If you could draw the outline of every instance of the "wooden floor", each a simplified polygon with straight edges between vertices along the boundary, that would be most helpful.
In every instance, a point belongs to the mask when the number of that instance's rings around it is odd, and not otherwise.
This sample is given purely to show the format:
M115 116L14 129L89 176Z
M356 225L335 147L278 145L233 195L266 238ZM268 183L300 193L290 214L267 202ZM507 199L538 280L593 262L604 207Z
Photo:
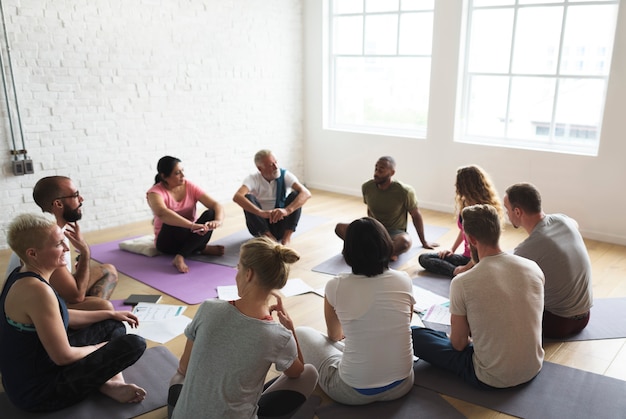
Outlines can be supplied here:
M291 246L301 254L301 260L292 266L290 278L300 278L314 288L321 288L331 276L311 271L311 268L337 253L341 248L341 243L334 233L334 227L337 222L347 222L366 214L366 209L360 198L313 190L313 196L303 210L308 214L325 217L328 221L312 230L294 238ZM616 378L626 380L626 339L611 339L613 340L546 344L546 360ZM626 247L590 240L586 240L593 267L593 285L595 298L626 297ZM286 307L296 326L307 325L324 332L323 299L313 293L287 298ZM141 222L96 232L85 233L85 237L91 245L132 236L152 233L150 221ZM458 230L452 214L421 209L426 224L449 227L449 232L438 240L443 248L449 248L455 240ZM225 203L226 217L223 227L215 231L214 238L220 238L246 228L242 212L233 202ZM445 397L453 405L465 416L471 418L504 418L509 416L465 402ZM155 293L153 289L120 273L120 280L112 299L122 299L133 293ZM503 234L501 242L503 250L509 250L526 237L526 232L513 229L509 224ZM177 356L182 355L185 339L182 335L166 343L166 347ZM415 277L420 268L416 257L402 267L411 277ZM141 416L142 419L162 419L167 417L167 409L163 408ZM0 251L0 272L4 273L9 256L9 250ZM170 304L184 304L174 298L164 295L161 303ZM198 305L188 307L185 315L193 317ZM317 393L323 397L324 403L329 401L318 388ZM274 371L270 371L269 376L277 375ZM150 341L149 346L158 346Z

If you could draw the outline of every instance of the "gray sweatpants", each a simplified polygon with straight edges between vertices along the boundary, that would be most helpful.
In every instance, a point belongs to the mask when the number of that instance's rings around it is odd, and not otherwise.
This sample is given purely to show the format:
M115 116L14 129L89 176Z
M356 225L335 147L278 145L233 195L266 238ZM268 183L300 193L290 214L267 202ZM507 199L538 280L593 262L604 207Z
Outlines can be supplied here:
M398 399L406 394L412 389L414 383L413 368L409 376L400 384L384 392L372 395L363 395L341 380L338 370L343 354L343 343L332 341L315 329L308 327L297 327L296 334L305 362L311 364L317 368L319 375L318 383L322 389L329 397L338 402L349 405L361 405L379 401L386 401Z

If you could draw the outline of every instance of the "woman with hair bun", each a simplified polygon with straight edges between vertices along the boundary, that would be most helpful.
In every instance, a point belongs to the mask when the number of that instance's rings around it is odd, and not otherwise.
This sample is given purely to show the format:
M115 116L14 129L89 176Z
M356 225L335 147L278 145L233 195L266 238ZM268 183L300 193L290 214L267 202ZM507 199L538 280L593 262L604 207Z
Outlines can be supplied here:
M470 206L478 204L490 204L497 210L502 225L504 218L504 211L496 190L486 172L480 167L474 164L458 168L456 178L456 193L455 197L456 215L459 232L455 241L450 250L443 250L436 253L424 253L419 256L419 264L428 271L451 278L472 268L477 261L472 260L469 244L466 240L462 225L461 213L464 208ZM455 253L457 248L463 243L465 248L462 254Z
M186 328L187 341L176 375L172 378L168 402L168 411L172 418L244 418L265 417L289 417L304 403L317 384L317 372L313 366L305 364L295 336L293 323L284 308L281 298L275 291L284 287L288 278L289 265L299 260L299 255L293 250L264 236L249 240L242 245L236 278L238 293L241 298L233 301L207 300L200 307L192 322ZM271 364L283 374L264 390L264 382ZM275 311L279 322L274 321L272 315Z
M181 274L190 271L184 259L196 251L203 254L220 256L224 254L224 246L208 245L213 230L221 226L224 216L224 211L222 206L199 187L185 179L183 168L180 159L170 156L164 156L158 161L154 185L147 192L147 201L154 215L155 247L162 253L175 255L172 263ZM196 220L196 207L198 202L202 203L208 209Z

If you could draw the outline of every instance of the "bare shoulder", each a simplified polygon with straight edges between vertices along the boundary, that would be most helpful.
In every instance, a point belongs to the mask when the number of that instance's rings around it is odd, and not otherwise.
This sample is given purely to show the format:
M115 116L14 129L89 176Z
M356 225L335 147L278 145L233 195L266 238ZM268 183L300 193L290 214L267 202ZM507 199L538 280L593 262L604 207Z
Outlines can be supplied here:
M67 267L63 266L56 269L52 274L49 281L52 286L55 287L57 286L54 284L69 283L75 283L76 281L73 275Z
M11 317L14 321L25 323L30 323L30 319L34 313L42 310L51 303L56 306L56 297L53 290L48 284L33 276L27 276L22 278L13 285L9 291L5 304L5 309L7 316Z

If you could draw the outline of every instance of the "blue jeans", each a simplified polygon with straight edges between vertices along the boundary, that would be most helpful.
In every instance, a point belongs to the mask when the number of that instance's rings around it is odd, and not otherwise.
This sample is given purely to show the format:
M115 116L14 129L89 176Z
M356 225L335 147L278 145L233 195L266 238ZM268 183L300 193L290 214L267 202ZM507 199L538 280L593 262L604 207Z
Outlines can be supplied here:
M452 254L443 259L439 257L438 253L422 253L418 259L421 266L428 271L433 273L446 276L450 278L454 277L454 269L459 266L463 266L470 262L471 258L458 254Z
M256 237L264 235L268 230L277 240L281 240L286 230L290 230L295 232L297 226L301 215L302 208L299 208L282 220L276 223L270 223L268 219L258 216L246 211L244 213L248 230L250 234ZM293 191L286 197L285 206L287 206L294 201L298 194L298 191ZM247 193L246 198L256 206L261 209L261 205L255 196Z
M472 344L468 345L464 350L460 351L455 350L445 332L413 326L412 331L414 354L423 360L434 366L450 371L459 377L465 382L481 389L493 389L495 388L480 381L476 376L473 363L473 358L474 348Z

